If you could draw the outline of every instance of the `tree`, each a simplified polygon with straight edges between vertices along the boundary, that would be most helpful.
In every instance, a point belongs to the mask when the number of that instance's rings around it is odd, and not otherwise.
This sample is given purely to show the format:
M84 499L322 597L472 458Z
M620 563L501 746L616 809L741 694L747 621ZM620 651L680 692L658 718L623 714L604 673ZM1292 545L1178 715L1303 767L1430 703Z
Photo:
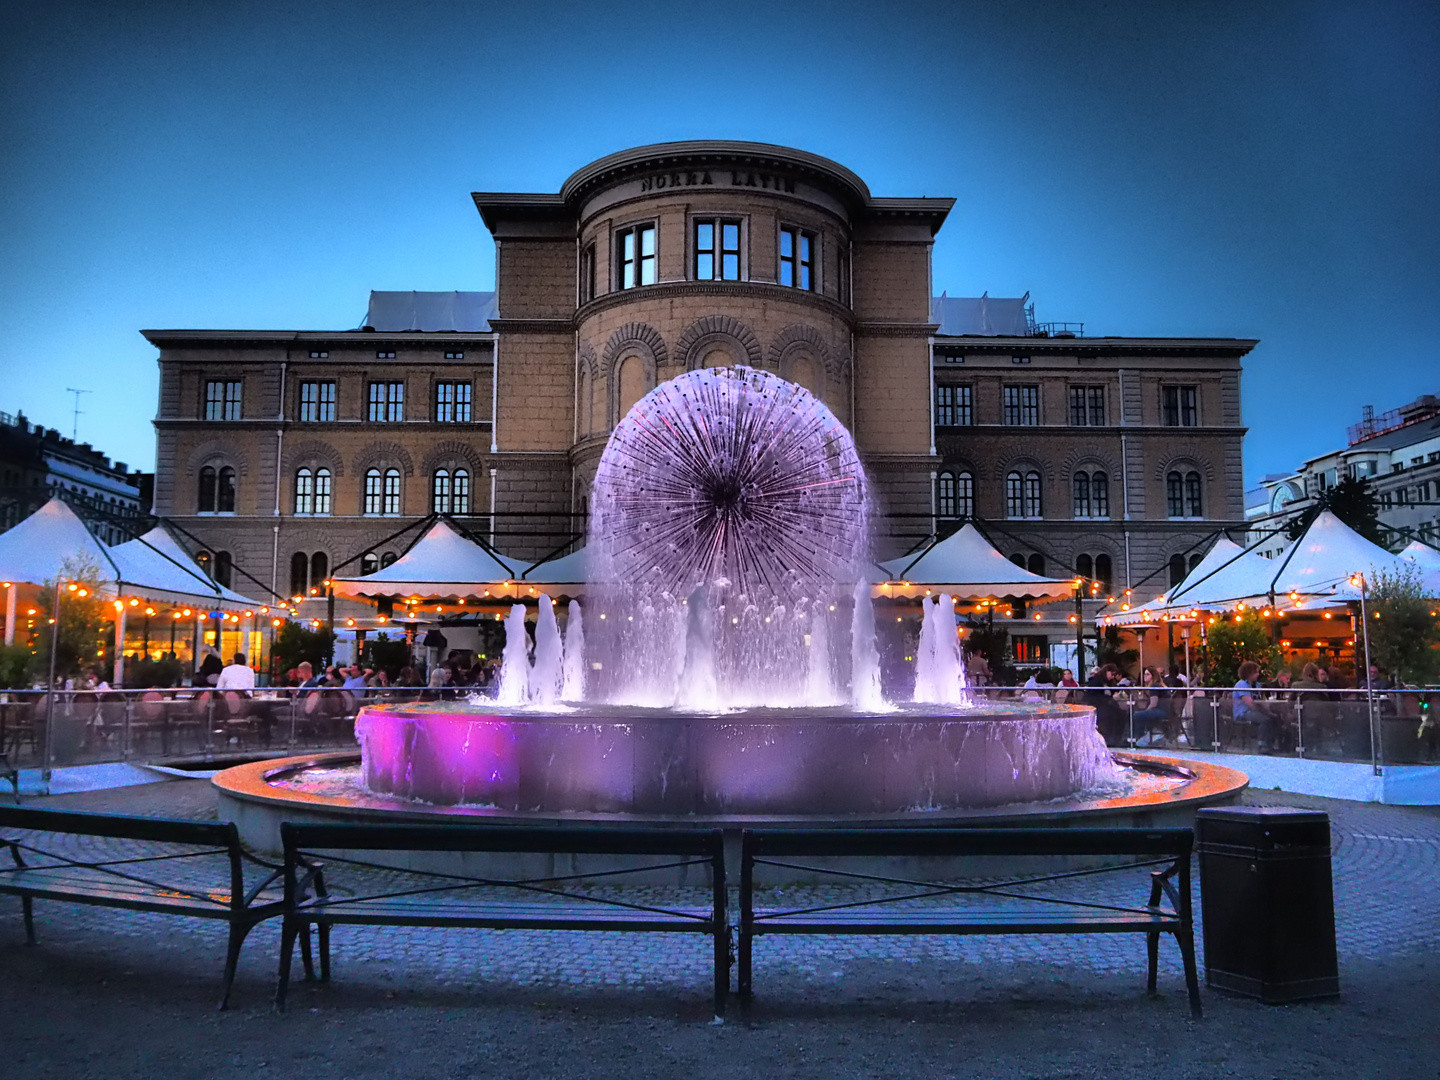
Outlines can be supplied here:
M1370 616L1368 623L1371 662L1381 669L1410 684L1430 684L1440 679L1440 628L1435 615L1435 599L1425 595L1418 570L1407 568L1398 572L1380 571L1370 585L1367 605Z
M1272 639L1270 622L1265 620L1253 609L1248 609L1239 615L1221 615L1216 622L1207 626L1208 671L1207 680L1209 686L1231 686L1238 680L1239 666L1246 661L1256 661L1264 671L1274 673L1282 659L1279 647Z
M1107 664L1112 664L1123 673L1131 674L1132 666L1138 662L1140 654L1138 648L1122 649L1119 627L1106 627L1097 640L1095 652L1095 667L1101 667Z
M334 635L327 629L308 630L299 622L287 621L279 628L272 651L272 670L277 679L283 679L285 673L297 667L303 661L309 661L317 675L323 671L325 657L332 654Z
M1384 545L1384 531L1378 519L1378 501L1367 479L1346 477L1334 486L1323 490L1315 496L1310 507L1290 520L1286 526L1286 535L1292 541L1298 539L1321 511L1328 510L1356 532L1377 544Z
M84 667L103 661L106 646L105 637L110 628L105 605L98 592L102 578L100 568L89 558L78 556L61 561L60 595L55 671L58 676L73 676ZM56 584L53 580L46 583L40 594L36 641L36 673L42 680L48 676Z

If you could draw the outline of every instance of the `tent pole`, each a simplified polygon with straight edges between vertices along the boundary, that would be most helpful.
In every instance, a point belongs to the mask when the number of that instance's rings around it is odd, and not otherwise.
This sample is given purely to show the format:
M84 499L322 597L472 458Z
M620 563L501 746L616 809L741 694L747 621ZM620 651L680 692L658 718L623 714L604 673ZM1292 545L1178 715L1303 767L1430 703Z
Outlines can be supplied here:
M6 610L6 624L4 642L6 646L13 645L17 608L18 582L11 582L6 584L7 593Z

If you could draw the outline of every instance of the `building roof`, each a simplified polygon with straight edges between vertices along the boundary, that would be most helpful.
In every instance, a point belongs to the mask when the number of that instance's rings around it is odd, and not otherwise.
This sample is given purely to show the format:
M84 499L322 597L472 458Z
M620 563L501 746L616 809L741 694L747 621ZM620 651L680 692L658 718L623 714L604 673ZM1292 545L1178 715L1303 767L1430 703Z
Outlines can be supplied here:
M496 294L492 291L462 291L440 292L405 291L372 291L361 329L383 332L421 331L426 332L487 332L491 330L489 320L497 314Z
M931 321L939 326L937 333L943 336L994 336L1023 337L1032 335L1032 331L1026 309L1029 299L1029 294L1019 298L990 298L987 293L978 298L962 297L949 297L943 293L939 296L931 298Z

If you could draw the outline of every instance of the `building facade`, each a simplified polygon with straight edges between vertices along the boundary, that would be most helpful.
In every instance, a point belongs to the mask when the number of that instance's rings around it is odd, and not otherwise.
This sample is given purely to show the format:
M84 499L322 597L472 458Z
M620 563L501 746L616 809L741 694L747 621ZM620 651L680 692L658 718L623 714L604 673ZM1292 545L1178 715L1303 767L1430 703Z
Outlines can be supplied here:
M34 424L22 414L0 413L0 532L10 528L56 496L67 503L103 543L121 543L144 530L153 476L114 461L87 443L78 443L53 429Z
M850 428L869 473L880 519L876 557L891 557L968 516L980 519L1002 550L1052 574L1084 573L1120 586L1165 573L1219 528L1243 523L1239 365L1253 340L1092 338L1038 326L1023 301L932 297L931 250L953 200L877 197L847 168L803 151L750 143L698 142L643 147L608 156L575 172L555 194L475 193L474 202L496 242L496 293L374 294L364 328L342 332L146 330L161 354L155 509L204 541L222 575L236 567L282 594L306 593L342 564L346 574L385 564L405 543L391 534L435 509L456 515L500 550L528 560L566 549L583 536L589 484L612 427L657 383L698 367L742 364L767 369L807 387Z
M1264 494L1262 524L1268 531L1290 515L1311 506L1316 497L1346 478L1366 480L1378 503L1378 517L1390 546L1397 550L1416 538L1432 545L1440 544L1440 396L1425 395L1402 407L1376 416L1368 405L1360 422L1348 429L1347 446L1306 461L1295 473L1269 476L1262 483Z

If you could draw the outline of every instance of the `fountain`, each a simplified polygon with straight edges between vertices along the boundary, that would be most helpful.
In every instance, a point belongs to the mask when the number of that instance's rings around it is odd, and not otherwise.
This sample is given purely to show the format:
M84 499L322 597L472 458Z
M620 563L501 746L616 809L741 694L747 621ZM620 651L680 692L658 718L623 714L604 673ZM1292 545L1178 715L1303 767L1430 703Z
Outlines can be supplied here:
M865 473L848 432L825 406L802 388L763 371L740 367L696 370L660 385L633 407L612 434L593 481L588 547L592 575L584 607L571 600L563 635L550 597L540 596L532 652L523 604L511 608L495 700L368 705L355 721L362 759L345 794L316 792L297 761L233 778L281 802L307 791L306 805L391 814L463 813L522 818L720 821L953 821L1000 814L1051 815L1143 803L1165 787L1123 775L1095 729L1093 709L1075 705L1009 705L968 697L952 597L924 601L911 701L884 700L869 579L869 505ZM1224 787L1195 786L1196 772L1173 768L1169 783L1206 800Z

